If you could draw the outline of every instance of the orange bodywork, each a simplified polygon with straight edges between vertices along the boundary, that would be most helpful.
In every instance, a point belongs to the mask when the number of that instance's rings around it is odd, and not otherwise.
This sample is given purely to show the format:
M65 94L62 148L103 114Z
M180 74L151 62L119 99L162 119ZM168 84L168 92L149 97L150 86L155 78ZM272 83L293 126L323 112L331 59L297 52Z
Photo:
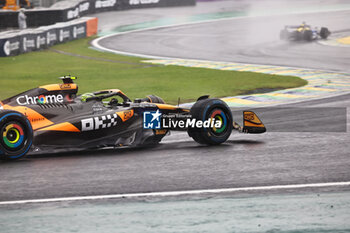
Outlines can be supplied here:
M71 84L53 84L41 86L38 88L46 89L48 91L53 91L68 90L77 89L77 84L73 84L75 83Z
M44 128L43 128L37 131L57 131L74 132L80 132L80 130L76 127L70 123L69 122L66 122L62 123L54 125Z
M132 110L126 110L128 111L116 112L118 116L122 119L123 122L128 120L129 119L134 115L134 111Z
M254 112L248 111L244 111L244 126L261 127L265 127L264 125Z
M53 124L53 122L49 120L37 112L33 110L30 108L22 106L17 106L3 105L3 109L12 110L19 112L26 116L30 122L34 130L48 126Z
M180 108L172 105L166 104L156 104L156 106L160 109L175 110Z

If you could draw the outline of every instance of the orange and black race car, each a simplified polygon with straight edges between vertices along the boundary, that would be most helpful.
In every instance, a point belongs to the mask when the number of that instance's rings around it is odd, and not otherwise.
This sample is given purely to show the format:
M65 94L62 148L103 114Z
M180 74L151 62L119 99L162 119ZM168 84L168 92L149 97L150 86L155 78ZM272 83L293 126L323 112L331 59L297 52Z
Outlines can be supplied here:
M55 152L70 149L79 150L105 147L136 146L152 145L159 143L170 130L186 130L189 136L200 144L215 145L225 142L229 137L233 129L248 133L262 133L266 131L265 126L252 111L244 111L244 126L242 127L233 121L230 109L223 100L207 98L210 96L201 96L190 109L167 104L159 97L150 95L143 99L130 100L124 93L117 89L106 90L78 95L78 86L73 81L74 77L66 76L61 78L64 83L40 86L7 99L0 102L0 159L12 160L21 158L31 151Z

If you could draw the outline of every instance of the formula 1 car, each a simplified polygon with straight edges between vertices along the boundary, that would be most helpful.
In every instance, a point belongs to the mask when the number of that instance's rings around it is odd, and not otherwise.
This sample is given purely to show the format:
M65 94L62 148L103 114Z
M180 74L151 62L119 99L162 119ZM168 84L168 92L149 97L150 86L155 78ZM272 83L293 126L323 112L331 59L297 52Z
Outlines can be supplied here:
M321 27L320 31L318 28L313 28L309 25L308 25L303 22L302 24L298 26L294 26L288 25L280 32L280 39L282 40L295 41L310 41L315 40L320 38L325 39L329 38L327 37L332 33L325 27Z
M105 147L136 146L153 145L159 143L170 130L187 130L189 136L200 144L215 145L225 142L233 129L247 133L262 133L266 131L265 126L252 111L244 111L244 127L240 126L232 120L232 114L226 103L219 99L211 99L206 96L201 96L190 109L167 104L159 97L150 95L143 99L136 99L132 102L121 90L113 89L77 95L78 87L73 81L74 77L66 76L61 78L64 84L54 84L41 86L24 92L0 102L0 144L0 159L11 160L22 158L30 151L45 151L52 152L69 149L81 150ZM163 118L172 126L161 124Z

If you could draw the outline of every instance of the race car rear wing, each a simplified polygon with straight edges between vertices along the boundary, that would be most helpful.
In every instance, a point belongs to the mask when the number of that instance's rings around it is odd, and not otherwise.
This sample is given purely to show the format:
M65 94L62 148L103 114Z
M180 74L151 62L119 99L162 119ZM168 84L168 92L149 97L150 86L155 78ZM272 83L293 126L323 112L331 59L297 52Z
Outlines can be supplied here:
M243 114L243 127L238 124L237 122L233 122L233 129L238 131L242 133L257 134L263 133L266 132L266 127L255 113L251 111L244 111Z

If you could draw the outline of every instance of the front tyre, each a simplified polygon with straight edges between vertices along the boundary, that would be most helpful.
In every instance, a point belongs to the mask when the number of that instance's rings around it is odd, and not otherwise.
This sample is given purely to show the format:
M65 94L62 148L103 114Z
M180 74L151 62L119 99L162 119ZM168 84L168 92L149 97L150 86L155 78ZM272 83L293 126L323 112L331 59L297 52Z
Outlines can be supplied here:
M217 128L213 127L205 128L189 128L188 131L189 136L193 138L197 142L201 144L213 145L217 145L223 143L230 137L232 130L233 125L232 114L229 108L225 102L219 99L205 99L196 102L191 108L190 113L194 119L199 120L205 121L209 119L221 122L221 127Z
M5 110L6 111L0 111L0 160L13 160L25 157L30 148L32 144L33 136L33 131L30 123L26 117L22 114L18 112Z
M320 37L323 39L327 39L330 34L331 34L329 30L327 29L329 28L323 27L322 27L320 31Z

